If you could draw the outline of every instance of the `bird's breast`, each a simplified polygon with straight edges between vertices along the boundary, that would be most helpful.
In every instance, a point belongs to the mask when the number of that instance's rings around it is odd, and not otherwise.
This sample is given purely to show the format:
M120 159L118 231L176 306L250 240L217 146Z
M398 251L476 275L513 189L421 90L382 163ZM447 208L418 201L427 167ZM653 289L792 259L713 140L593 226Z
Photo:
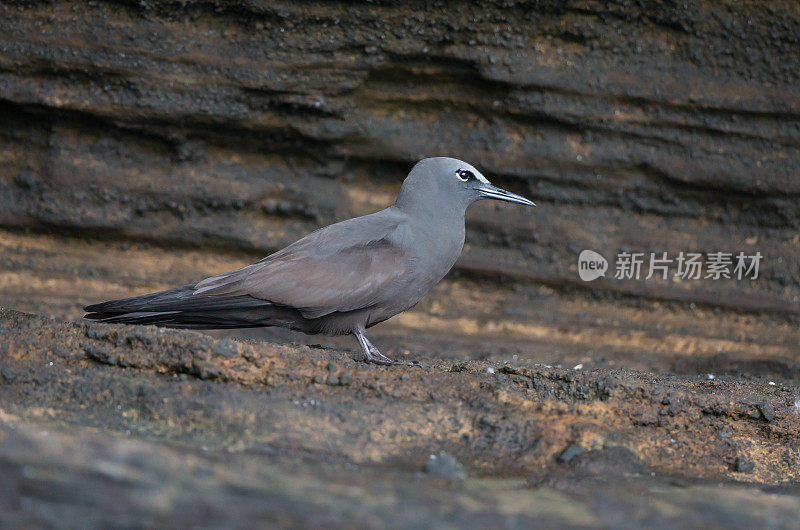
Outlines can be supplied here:
M409 252L410 257L408 266L409 274L407 278L410 290L416 297L415 303L443 278L451 269L460 255L464 244L463 220L459 230L458 225L448 230L431 230L421 229L415 237L415 244Z
M416 222L408 222L394 232L391 242L394 247L400 250L397 258L403 261L396 264L405 271L392 284L381 292L378 298L369 309L366 325L369 326L387 319L416 305L450 270L460 255L464 242L464 225L462 216L461 222L440 224Z

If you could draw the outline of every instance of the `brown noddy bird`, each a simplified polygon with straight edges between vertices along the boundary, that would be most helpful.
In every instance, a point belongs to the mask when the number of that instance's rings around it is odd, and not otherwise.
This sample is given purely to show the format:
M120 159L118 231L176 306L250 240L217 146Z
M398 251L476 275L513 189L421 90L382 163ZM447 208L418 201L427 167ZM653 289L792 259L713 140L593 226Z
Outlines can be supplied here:
M523 197L495 187L471 165L453 158L437 157L424 159L415 165L403 183L395 203L382 211L340 222L320 229L256 263L191 284L160 292L87 306L85 319L109 323L150 324L171 328L220 329L280 326L311 334L354 334L363 350L365 361L381 364L394 364L365 337L366 329L412 307L449 272L462 251L465 234L465 213L468 206L479 199L494 199L531 206L536 204Z

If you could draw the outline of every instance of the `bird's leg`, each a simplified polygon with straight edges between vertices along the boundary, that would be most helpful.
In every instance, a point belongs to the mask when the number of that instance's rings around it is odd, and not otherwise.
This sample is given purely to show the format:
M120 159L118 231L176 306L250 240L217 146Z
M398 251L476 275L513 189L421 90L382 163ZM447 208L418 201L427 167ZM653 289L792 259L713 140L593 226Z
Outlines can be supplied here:
M370 362L383 365L391 365L395 363L393 361L381 353L366 337L363 330L360 330L354 333L360 344L364 353L364 358L365 362Z
M395 365L399 364L409 366L419 366L419 361L413 361L408 363L393 361L381 353L366 337L362 329L354 334L359 342L364 352L365 362L370 362L383 365Z

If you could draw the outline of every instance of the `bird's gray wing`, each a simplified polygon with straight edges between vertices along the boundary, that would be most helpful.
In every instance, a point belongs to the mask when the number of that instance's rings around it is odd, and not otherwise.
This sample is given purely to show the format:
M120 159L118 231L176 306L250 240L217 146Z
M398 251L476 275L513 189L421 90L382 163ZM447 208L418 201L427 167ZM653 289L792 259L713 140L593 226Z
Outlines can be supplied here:
M392 216L373 214L335 224L317 231L259 262L235 271L203 280L195 286L195 294L230 296L246 295L300 310L305 318L316 318L335 312L342 312L365 308L376 304L407 271L409 266L409 257L398 244L403 238L404 227L402 221Z

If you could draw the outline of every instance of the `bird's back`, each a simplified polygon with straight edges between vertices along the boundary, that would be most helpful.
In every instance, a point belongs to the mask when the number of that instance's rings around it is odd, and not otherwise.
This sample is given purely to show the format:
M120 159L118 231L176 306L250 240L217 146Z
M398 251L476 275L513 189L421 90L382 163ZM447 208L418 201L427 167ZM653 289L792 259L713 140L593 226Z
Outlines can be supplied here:
M450 268L460 252L463 241L463 223L459 237L445 241L422 223L391 206L380 212L344 221L318 230L278 252L248 267L201 281L196 286L197 294L233 296L247 295L299 309L306 318L318 318L334 312L347 312L377 306L398 312L416 303Z

